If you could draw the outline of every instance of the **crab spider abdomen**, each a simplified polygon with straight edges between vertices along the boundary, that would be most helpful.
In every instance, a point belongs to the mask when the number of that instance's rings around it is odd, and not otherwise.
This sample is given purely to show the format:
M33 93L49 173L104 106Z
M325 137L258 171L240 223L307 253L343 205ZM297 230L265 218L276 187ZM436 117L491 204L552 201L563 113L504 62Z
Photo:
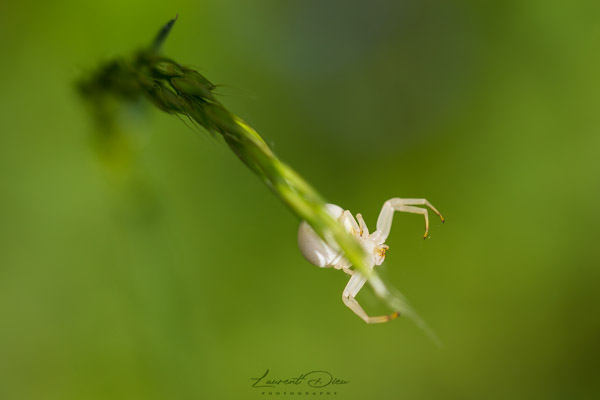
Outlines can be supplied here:
M330 267L340 261L342 257L339 250L334 248L323 241L306 221L301 221L298 232L298 245L301 252L305 259L314 265L323 268ZM325 208L329 215L336 220L340 217L344 210L339 206L332 204L326 204Z

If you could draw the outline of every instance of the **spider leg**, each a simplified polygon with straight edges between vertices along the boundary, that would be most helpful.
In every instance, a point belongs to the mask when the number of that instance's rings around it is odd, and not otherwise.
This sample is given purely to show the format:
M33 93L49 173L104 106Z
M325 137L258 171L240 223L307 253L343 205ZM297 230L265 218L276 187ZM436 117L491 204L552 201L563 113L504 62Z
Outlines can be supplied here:
M363 236L368 237L369 235L369 231L367 226L362 216L362 214L358 213L357 215L356 213L356 218L358 221L358 222L360 229L360 234L361 238Z
M349 210L345 210L340 216L338 219L339 222L345 229L353 234L358 234L361 230L361 229L352 215Z
M393 215L395 211L396 211L420 214L424 215L426 228L425 231L424 238L427 238L429 227L428 213L427 208L411 207L417 205L424 205L430 209L444 221L443 217L435 207L425 199L406 199L394 198L385 202L379 215L377 222L377 230L373 235L379 235L377 242L383 243L389 235L392 223Z
M341 270L350 275L354 275L354 270L349 269L352 265L347 259L343 258L341 260L333 265L334 269Z
M389 321L398 317L400 313L396 312L388 315L378 316L369 316L360 305L355 298L358 293L367 281L367 278L356 272L350 279L343 292L342 299L346 306L367 323L381 323Z

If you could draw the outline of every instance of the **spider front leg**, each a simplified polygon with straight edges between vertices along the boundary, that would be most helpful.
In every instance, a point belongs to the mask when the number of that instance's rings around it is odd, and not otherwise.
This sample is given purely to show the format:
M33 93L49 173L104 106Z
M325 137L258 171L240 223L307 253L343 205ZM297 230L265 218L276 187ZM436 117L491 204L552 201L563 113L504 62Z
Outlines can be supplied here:
M442 222L444 222L444 218L434 206L425 199L406 199L394 198L385 202L383 206L377 221L377 232L373 234L378 234L379 236L378 241L381 243L385 242L390 232L394 212L396 211L420 214L424 215L425 221L425 231L424 238L427 238L429 227L428 212L426 208L411 207L415 205L423 205L429 208L440 217Z
M396 318L400 315L398 311L388 315L378 316L369 316L360 305L355 298L358 293L367 281L367 279L359 273L354 273L350 279L343 292L342 298L344 303L348 307L357 315L367 323L381 323L389 321Z

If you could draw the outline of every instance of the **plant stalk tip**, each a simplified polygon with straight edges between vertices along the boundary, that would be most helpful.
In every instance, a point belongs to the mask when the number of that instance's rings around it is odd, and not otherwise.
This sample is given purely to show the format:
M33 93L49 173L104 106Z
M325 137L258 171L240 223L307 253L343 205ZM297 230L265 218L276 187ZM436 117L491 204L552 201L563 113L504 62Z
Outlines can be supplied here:
M178 12L175 17L165 24L161 29L157 35L153 43L152 48L153 52L158 53L164 42L168 36L171 30L175 23L178 19Z

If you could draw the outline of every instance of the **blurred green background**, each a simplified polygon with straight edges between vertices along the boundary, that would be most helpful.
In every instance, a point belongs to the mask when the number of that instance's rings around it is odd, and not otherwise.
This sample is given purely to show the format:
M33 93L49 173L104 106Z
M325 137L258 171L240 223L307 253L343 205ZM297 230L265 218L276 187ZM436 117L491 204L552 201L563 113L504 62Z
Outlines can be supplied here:
M597 243L600 190L600 5L595 1L319 1L93 1L9 2L0 5L0 399L193 399L274 398L250 385L269 368L271 378L293 377L312 370L324 370L351 383L333 389L337 395L303 396L345 399L599 399L600 295L600 254ZM259 131L279 156L311 182L330 201L358 213L373 227L382 203L390 197L426 197L448 218L445 226L433 219L429 240L422 241L423 219L415 215L397 215L388 244L391 248L381 272L405 295L445 344L441 350L407 318L369 327L344 306L340 297L348 276L309 265L296 248L297 219L219 141L151 108L122 118L133 147L115 168L98 153L92 119L74 89L74 82L105 61L148 44L161 25L178 13L180 17L163 51L180 63L197 67L213 82L223 84L224 103ZM365 289L359 298L372 310L379 309L373 294Z

